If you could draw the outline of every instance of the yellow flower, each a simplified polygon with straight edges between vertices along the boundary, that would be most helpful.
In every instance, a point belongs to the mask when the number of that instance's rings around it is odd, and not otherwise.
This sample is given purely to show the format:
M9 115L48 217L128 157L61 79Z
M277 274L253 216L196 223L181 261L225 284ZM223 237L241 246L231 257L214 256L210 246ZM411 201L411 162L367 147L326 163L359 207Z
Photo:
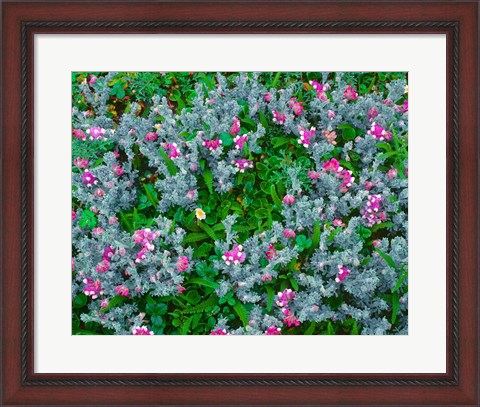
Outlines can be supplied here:
M197 219L202 220L204 220L206 217L206 213L200 208L196 208L195 211Z
M408 85L406 85L405 88L404 93L408 93Z

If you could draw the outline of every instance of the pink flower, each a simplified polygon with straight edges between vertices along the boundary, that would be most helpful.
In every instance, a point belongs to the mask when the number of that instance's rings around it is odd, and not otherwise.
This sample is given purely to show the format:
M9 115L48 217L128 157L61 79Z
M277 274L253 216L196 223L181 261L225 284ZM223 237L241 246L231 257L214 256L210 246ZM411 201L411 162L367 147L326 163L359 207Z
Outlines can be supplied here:
M234 136L240 132L240 120L236 117L233 118L233 123L230 129L230 133L233 137Z
M299 116L302 114L304 108L303 106L303 102L299 102L298 103L297 98L291 98L288 103L288 105L298 117Z
M285 123L286 119L286 115L282 113L280 113L275 110L272 111L273 117L273 122L277 124L283 125Z
M301 324L300 323L296 317L292 314L289 314L283 321L284 324L288 324L288 327L294 326L297 327Z
M339 174L339 176L343 178L343 182L340 186L340 191L345 192L347 192L349 187L351 187L351 186L355 179L355 177L352 177L352 171L348 170L342 170Z
M113 217L110 217L108 221L109 223L109 225L113 225L118 224L118 218L115 216L111 216Z
M165 143L163 146L166 151L167 153L168 151L168 158L172 159L180 157L180 153L177 147L177 143L171 143L173 144Z
M370 108L368 112L368 120L372 120L374 118L378 116L378 112L376 108L374 107L372 108Z
M368 181L364 183L365 189L368 191L372 188L378 185L377 184L377 183L372 182Z
M358 96L354 88L348 85L343 94L346 99L349 100L356 100Z
M231 251L225 251L222 257L223 260L225 261L226 265L230 265L232 263L236 265L244 262L246 258L246 253L242 252L243 248L243 246L237 244L236 243Z
M95 194L96 196L101 198L102 197L106 194L105 193L102 189L98 188L95 190Z
M113 164L112 167L112 171L113 171L115 175L119 176L123 174L124 170L121 166L122 165L117 164Z
M108 307L109 303L109 300L107 299L105 299L100 302L100 307L103 309L107 307Z
M86 140L86 136L84 132L80 129L75 129L72 131L72 135L76 138L84 141Z
M213 140L206 140L201 144L203 145L208 149L211 151L213 151L217 149L221 146L222 142L223 141L217 138Z
M386 131L385 128L380 126L374 122L373 121L371 128L366 133L377 139L381 141L386 140L390 140L392 135L391 133Z
M105 261L111 261L111 259L115 253L115 251L113 247L112 246L108 246L104 251L102 257Z
M265 273L267 274L262 275L261 279L262 281L263 282L268 281L272 281L272 277L269 273Z
M225 329L215 329L217 330L212 330L210 334L211 335L227 335L227 333Z
M394 168L390 169L387 173L387 177L390 179L392 179L396 177L398 173L398 170Z
M126 297L129 295L129 289L124 285L119 285L118 287L117 285L115 289L118 295Z
M96 81L97 77L96 76L92 74L93 75L88 75L88 84L90 85L94 85Z
M308 172L308 177L312 180L316 180L320 178L321 176L321 174L319 172L311 170L311 171Z
M381 240L379 239L377 239L373 241L373 246L376 247L380 246L381 242Z
M189 200L193 200L194 199L197 192L196 190L189 190L187 193L187 197Z
M144 326L140 327L137 326L132 329L132 334L135 335L145 335L149 336L154 335L154 332L149 330L148 328Z
M238 134L234 139L235 144L236 144L235 148L238 149L243 149L244 145L248 140L248 135L244 135L240 136Z
M369 195L368 200L365 207L360 210L363 218L367 220L369 227L375 224L380 223L386 219L386 212L381 212L381 202L383 201L383 197L380 195Z
M213 103L214 105L215 99L213 98L206 98L205 102L208 104L212 105Z
M74 164L77 168L82 169L87 167L88 165L88 160L84 159L80 157L74 159Z
M285 238L296 238L296 234L292 229L288 228L285 228L283 232Z
M97 236L102 235L100 234L104 233L105 229L101 227L97 227L93 229L93 234Z
M389 106L393 106L394 104L394 102L393 101L389 99L386 99L383 101L384 105Z
M271 102L272 98L272 94L271 92L267 92L264 96L264 100L267 102Z
M89 187L92 185L97 183L96 178L92 173L86 170L85 171L82 175L82 180L85 185Z
M322 135L330 144L335 145L337 144L336 141L335 142L337 136L335 131L322 130Z
M283 199L283 203L290 205L294 203L295 201L295 197L293 195L289 194L286 194Z
M236 170L242 173L244 173L246 169L251 168L249 169L253 168L253 162L249 160L245 159L237 159L239 160L234 160L233 159L232 164L235 164L236 168Z
M346 226L344 222L343 222L341 218L337 218L339 219L334 219L333 224L334 226L338 226L342 227Z
M310 146L311 140L314 137L315 133L315 127L311 127L310 131L306 129L300 126L299 125L298 129L300 136L299 141L298 139L298 144L300 144L307 148Z
M97 264L96 267L96 271L99 273L104 273L109 270L110 266L110 262L107 260L103 260Z
M315 81L309 81L310 84L316 92L317 94L317 98L324 101L328 101L328 97L327 96L326 91L330 89L330 85L326 84L320 84L319 82Z
M265 333L267 335L281 335L281 328L273 327L269 327Z
M106 132L106 130L100 127L92 127L86 131L90 136L90 140L94 140L103 137Z
M332 160L327 161L323 164L323 168L327 171L331 171L338 172L342 170L344 168L340 167L340 166L339 162L334 158L330 159Z
M76 217L76 212L72 210L72 221L76 219L77 215Z
M158 134L154 132L148 132L145 137L145 139L147 142L154 141L158 138Z
M179 284L177 284L177 291L180 295L181 294L186 290L186 288Z
M278 298L276 302L277 305L283 308L287 306L289 302L289 301L293 300L296 296L296 293L290 289L286 289L282 292L278 292L277 296Z
M266 256L268 260L275 258L276 256L276 251L273 244L271 244L270 243L269 248L266 252Z
M338 283L344 280L349 275L351 271L345 267L340 265L338 267L338 271L339 269L336 279L334 280Z
M101 286L101 282L98 280L94 281L90 278L87 278L82 281L86 284L86 285L83 290L83 291L86 296L90 296L93 298L91 299L96 299L99 295L103 295L103 291Z
M330 120L333 120L336 116L335 112L332 110L328 110L328 118L329 116Z
M186 256L182 256L177 260L176 267L179 272L183 272L188 269L189 265L189 261L187 257Z

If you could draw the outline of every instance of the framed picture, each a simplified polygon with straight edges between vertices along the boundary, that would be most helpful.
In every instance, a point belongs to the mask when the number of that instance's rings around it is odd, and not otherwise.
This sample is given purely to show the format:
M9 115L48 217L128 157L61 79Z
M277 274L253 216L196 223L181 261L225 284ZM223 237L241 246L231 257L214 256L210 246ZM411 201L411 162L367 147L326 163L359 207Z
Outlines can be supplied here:
M320 2L296 3L143 3L137 2L3 3L2 80L2 404L133 405L188 404L451 404L478 405L478 3Z

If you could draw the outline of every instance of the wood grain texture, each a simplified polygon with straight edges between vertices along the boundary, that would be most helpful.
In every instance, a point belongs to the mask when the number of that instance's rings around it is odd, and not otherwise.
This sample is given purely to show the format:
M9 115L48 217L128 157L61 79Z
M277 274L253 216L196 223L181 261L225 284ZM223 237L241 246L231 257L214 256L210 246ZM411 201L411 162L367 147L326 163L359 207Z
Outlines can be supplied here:
M133 405L178 404L187 405L210 404L331 404L385 405L390 404L453 404L478 405L478 141L478 3L399 3L393 2L371 3L320 2L298 3L134 3L72 2L68 3L9 2L2 4L2 116L2 401L3 405L34 404L126 404ZM414 33L446 33L449 39L447 144L448 180L447 224L448 348L448 373L444 375L135 375L43 375L33 373L33 177L33 101L32 40L35 32L63 33L134 32L202 32L363 33L403 32ZM452 39L457 28L459 47L453 47ZM160 21L176 22L170 26L155 24ZM331 22L322 27L308 22ZM181 24L188 21L207 22L203 24ZM22 309L28 317L22 326ZM294 23L275 26L274 21ZM25 240L21 238L23 230L29 230ZM455 269L460 272L459 278L452 278ZM22 85L27 98L22 102ZM22 264L27 273L22 281ZM113 23L100 25L93 20ZM138 25L121 23L139 21ZM22 82L22 72L29 80ZM402 26L393 22L410 22ZM455 84L455 69L459 69ZM252 25L252 21L266 23ZM459 137L451 137L458 130ZM28 348L22 352L22 343Z

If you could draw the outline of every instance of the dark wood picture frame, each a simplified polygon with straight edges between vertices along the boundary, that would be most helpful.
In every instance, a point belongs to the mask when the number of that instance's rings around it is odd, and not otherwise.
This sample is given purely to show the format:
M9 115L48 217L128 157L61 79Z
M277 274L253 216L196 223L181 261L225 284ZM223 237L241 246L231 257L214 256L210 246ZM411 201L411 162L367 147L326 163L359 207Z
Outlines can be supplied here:
M2 304L1 308L2 350L1 405L80 404L84 405L229 404L337 404L398 405L419 404L478 405L480 401L478 393L479 368L478 359L478 110L478 26L479 6L478 1L425 3L419 2L311 2L299 3L267 2L261 3L233 2L187 3L93 2L43 3L35 1L6 2L2 4L2 241ZM447 211L447 374L115 374L36 374L33 368L33 257L34 249L33 226L33 161L33 37L38 33L159 33L444 33L447 37Z

